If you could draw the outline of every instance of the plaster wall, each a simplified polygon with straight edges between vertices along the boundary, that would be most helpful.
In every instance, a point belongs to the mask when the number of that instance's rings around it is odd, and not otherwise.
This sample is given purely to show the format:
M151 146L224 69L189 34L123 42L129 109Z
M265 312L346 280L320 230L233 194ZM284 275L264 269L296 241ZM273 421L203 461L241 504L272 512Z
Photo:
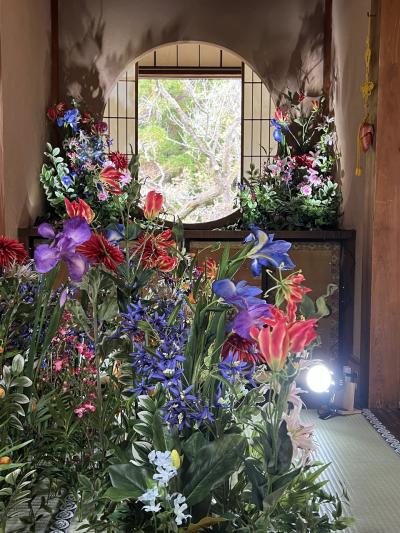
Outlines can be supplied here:
M195 41L210 42L234 51L246 60L275 93L290 87L294 90L305 89L309 92L319 94L322 87L324 13L324 0L249 0L245 2L241 0L125 0L70 0L59 2L61 86L61 94L65 96L69 93L84 99L89 107L101 112L105 98L119 74L129 62L150 49L163 44L182 41Z
M0 0L0 7L1 93L2 121L1 142L3 153L2 171L4 176L5 202L5 232L8 236L16 237L18 228L30 226L42 209L42 196L38 177L43 158L42 156L47 136L45 111L49 103L50 83L50 2L46 0Z

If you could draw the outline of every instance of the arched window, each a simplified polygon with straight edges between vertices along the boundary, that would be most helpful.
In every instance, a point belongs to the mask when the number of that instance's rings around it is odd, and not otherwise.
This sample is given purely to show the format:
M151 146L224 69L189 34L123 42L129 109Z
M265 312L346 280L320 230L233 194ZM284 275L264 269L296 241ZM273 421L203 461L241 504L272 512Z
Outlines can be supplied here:
M140 174L147 188L157 189L164 194L168 211L188 224L213 223L217 225L235 212L235 199L239 183L253 163L259 169L277 152L270 125L275 109L270 93L255 72L238 55L213 45L198 43L180 43L156 48L132 62L120 76L109 94L104 112L104 120L108 122L114 149L130 155L131 149L140 156L141 167Z

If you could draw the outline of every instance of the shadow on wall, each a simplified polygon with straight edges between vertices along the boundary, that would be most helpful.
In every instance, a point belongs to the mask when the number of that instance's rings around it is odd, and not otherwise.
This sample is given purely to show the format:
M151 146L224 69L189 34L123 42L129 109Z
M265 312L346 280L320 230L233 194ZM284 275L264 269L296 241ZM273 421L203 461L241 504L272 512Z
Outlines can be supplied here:
M70 0L67 6L60 1L60 31L61 95L70 95L83 99L94 112L101 112L107 95L121 71L133 60L154 47L173 42L193 41L213 43L233 51L245 59L263 79L275 96L288 87L294 91L300 89L312 95L320 93L322 89L324 26L324 0L282 0L278 3L274 0L250 0L246 3L208 0L171 0L167 2L159 0L116 0L112 2L80 0Z

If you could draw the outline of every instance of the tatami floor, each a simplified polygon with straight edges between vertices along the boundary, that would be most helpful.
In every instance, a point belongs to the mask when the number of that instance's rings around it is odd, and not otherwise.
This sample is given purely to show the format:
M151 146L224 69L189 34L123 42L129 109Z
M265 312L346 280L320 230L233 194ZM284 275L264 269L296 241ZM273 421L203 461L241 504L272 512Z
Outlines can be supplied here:
M304 412L304 418L308 421L316 424L316 435L319 447L315 457L321 461L333 463L323 474L329 479L332 490L341 493L341 481L346 486L350 499L350 506L346 511L356 519L356 523L354 527L346 529L347 533L400 533L400 456L395 453L361 414L344 417L337 417L327 420L320 420L314 411Z

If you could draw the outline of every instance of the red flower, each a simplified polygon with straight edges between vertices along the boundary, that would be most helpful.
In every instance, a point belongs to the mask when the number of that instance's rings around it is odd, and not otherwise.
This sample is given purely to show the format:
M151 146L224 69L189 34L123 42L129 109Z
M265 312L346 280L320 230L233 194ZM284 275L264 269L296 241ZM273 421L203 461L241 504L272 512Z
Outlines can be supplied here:
M80 199L71 202L68 198L65 198L65 205L67 213L70 218L77 217L77 216L82 217L90 224L94 220L95 214L88 204L84 200Z
M82 113L80 121L84 124L88 124L93 121L93 117L92 117L91 113L87 112L83 112L85 113Z
M110 152L109 157L110 160L114 165L117 170L126 170L128 166L128 157L124 154L118 151L114 152Z
M83 244L77 247L76 251L86 257L94 264L102 264L109 269L115 271L118 265L124 261L124 255L120 248L110 243L103 235L92 233L91 238Z
M201 266L197 266L196 269L198 275L205 273L206 278L210 280L214 280L216 278L218 270L218 266L215 260L211 258L206 258L203 262Z
M106 133L108 129L108 127L107 123L102 121L97 123L92 126L92 130L94 134L101 135Z
M288 302L299 303L302 301L304 294L311 292L310 288L302 286L302 282L306 280L301 273L295 273L286 277L282 282L285 298Z
M157 269L158 270L162 272L169 272L175 269L177 265L177 258L173 257L170 256L166 254L161 254L155 262L154 264Z
M55 108L54 107L50 107L47 111L47 115L48 119L54 122L56 120L57 116L57 112Z
M144 215L146 219L151 220L158 216L162 208L163 202L163 195L153 190L153 191L148 192L143 209Z
M273 371L279 371L284 367L289 351L289 336L287 326L284 320L279 320L275 322L274 326L261 329L260 331L257 327L251 328L250 333L255 340L257 340L263 359Z
M299 167L303 167L312 168L314 162L314 158L306 154L302 154L304 155L299 155L295 156L296 163Z
M63 116L67 108L67 106L65 103L61 102L55 106L55 109L57 113L57 117Z
M23 245L19 241L5 237L6 236L0 236L0 267L8 268L14 263L20 264L24 264L28 259L28 255Z
M295 316L296 306L293 302L289 302L288 307L290 307L290 316L285 316L280 310L276 308L272 310L273 314L273 318L264 318L263 320L267 326L260 330L256 327L251 328L250 333L253 338L258 341L260 349L265 361L273 371L277 371L281 370L285 364L289 352L294 353L301 353L311 342L317 338L316 327L317 319L313 319L294 321Z
M108 193L118 195L123 193L120 182L121 172L116 169L112 167L106 167L100 172L99 179L104 183L104 187Z
M233 332L225 341L222 350L221 354L223 359L227 358L230 353L237 353L239 360L254 364L260 363L260 354L257 348L256 343L243 338L237 334Z
M165 256L168 257L167 250L175 246L175 242L172 238L172 229L168 229L158 234L148 233L147 232L143 233L139 236L138 241L134 248L134 253L140 256L142 266L146 269L159 269L159 265L166 266ZM164 257L164 261L160 261L160 257Z

